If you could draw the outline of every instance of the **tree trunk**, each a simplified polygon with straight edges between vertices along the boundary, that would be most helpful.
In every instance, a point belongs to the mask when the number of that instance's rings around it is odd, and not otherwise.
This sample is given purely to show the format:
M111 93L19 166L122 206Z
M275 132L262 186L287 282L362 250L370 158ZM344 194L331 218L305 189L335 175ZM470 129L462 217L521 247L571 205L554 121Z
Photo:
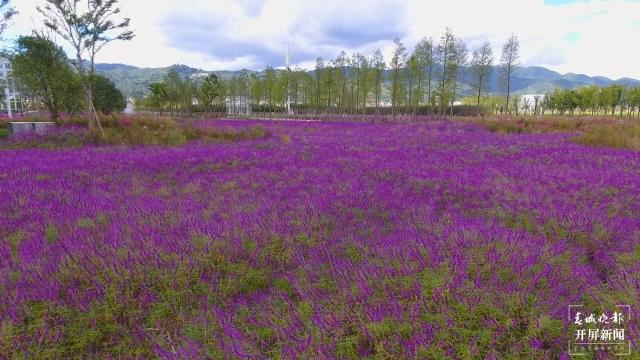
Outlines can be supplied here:
M450 113L451 118L453 118L454 105L456 93L457 83L457 73L454 76L454 80L452 92L451 106ZM457 68L456 71L457 72Z
M418 69L417 87L416 92L417 102L416 100L416 105L412 112L412 115L415 115L418 111L422 97L422 75L423 67L422 63L419 63Z
M510 83L511 69L511 65L509 62L507 72L507 91L506 106L507 116L510 112L509 106L510 92Z
M443 76L441 88L441 92L440 107L441 107L440 111L440 115L445 115L445 89L446 77L447 67L446 65L447 53L446 50L443 59Z
M94 129L97 124L103 136L104 136L104 132L98 118L97 112L93 103L93 98L91 85L89 84L89 80L85 77L83 84L84 95L87 108L89 115L88 124L90 129Z
M376 114L379 115L379 106L381 89L380 88L380 79L381 75L380 74L380 70L377 70L376 79L376 100L375 98L376 106Z
M319 114L320 100L320 81L319 77L320 75L319 73L317 79L316 83L317 87L316 100L316 116L320 115Z
M483 76L482 71L481 69L480 74L478 86L477 100L477 104L476 115L479 116L480 114L480 103L482 84L482 80Z
M428 89L427 104L429 108L429 115L433 115L433 111L431 97L431 87L432 79L433 61L431 61L431 63L429 67Z

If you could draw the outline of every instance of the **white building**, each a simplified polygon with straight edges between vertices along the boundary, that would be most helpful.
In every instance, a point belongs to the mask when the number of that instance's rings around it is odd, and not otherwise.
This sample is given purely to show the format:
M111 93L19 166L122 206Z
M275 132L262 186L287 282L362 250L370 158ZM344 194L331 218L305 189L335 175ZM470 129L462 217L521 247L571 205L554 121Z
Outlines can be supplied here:
M545 94L526 94L517 97L519 111L523 113L530 114L539 114L543 103L545 98Z
M251 115L252 111L251 98L247 96L227 96L224 100L227 114L232 115Z
M16 81L12 75L12 70L10 61L8 59L0 57L0 86L4 94L4 100L0 102L0 112L6 114L11 117L17 113L21 113L23 110L23 105Z
M124 113L127 114L134 114L135 112L135 99L131 97L127 99L126 104L126 108L124 109Z

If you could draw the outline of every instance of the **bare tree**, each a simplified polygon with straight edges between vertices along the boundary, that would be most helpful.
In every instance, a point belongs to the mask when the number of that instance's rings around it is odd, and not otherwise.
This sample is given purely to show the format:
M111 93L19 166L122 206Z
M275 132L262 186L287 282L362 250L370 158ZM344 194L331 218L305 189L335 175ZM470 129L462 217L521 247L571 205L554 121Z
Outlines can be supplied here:
M489 82L487 81L492 68L493 58L492 49L490 43L485 41L481 46L473 51L471 63L471 72L475 79L475 88L477 95L477 115L479 115L480 103L482 93L488 91Z
M454 59L452 63L453 67L452 69L453 79L452 91L451 100L451 115L453 118L453 111L455 103L457 89L458 79L461 71L467 63L468 57L468 50L464 41L460 39L456 39L453 49L454 49L453 55Z
M93 101L91 81L95 65L94 63L96 55L106 44L116 40L131 40L134 36L132 32L127 29L131 20L125 19L114 23L114 17L121 11L117 6L119 0L87 0L86 4L78 0L47 0L44 8L40 7L36 8L45 18L45 25L59 35L74 48L76 60L74 64L82 78L84 95L89 116L89 127L94 129L96 121L102 132L99 119ZM88 72L83 57L88 55L90 62L90 66Z
M506 108L508 113L510 113L509 103L511 90L511 82L512 74L519 64L519 41L516 35L512 34L504 45L503 47L501 60L502 62L502 78L506 91Z

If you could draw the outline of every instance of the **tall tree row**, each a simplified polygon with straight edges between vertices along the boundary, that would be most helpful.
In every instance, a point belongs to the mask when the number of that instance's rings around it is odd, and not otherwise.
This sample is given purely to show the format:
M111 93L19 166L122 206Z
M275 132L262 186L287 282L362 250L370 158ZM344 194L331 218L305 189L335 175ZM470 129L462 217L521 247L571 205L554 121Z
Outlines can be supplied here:
M611 114L615 111L635 114L636 90L619 87L597 88L589 87L532 98L513 96L513 75L519 64L519 39L512 34L502 47L498 65L494 67L494 56L491 44L485 41L470 50L461 38L456 37L451 29L446 29L436 42L429 38L421 38L410 52L400 39L395 39L388 64L379 48L369 57L357 52L349 55L343 50L334 60L317 57L315 67L311 72L296 68L277 69L270 66L258 73L240 72L228 78L218 78L213 74L201 79L188 79L170 71L163 84L152 84L148 103L163 111L187 113L194 111L225 111L225 99L241 97L251 102L253 112L271 116L279 112L292 115L353 114L373 114L388 113L394 116L420 114L454 115L459 103L473 104L473 109L464 109L465 113L479 115L484 111L515 113L523 112L538 114L546 110L565 113L586 112ZM499 71L498 79L504 93L501 99L489 96L493 69ZM461 94L470 94L474 100L464 99Z
M557 89L547 95L544 100L543 105L548 111L562 115L568 114L573 115L593 115L597 114L625 116L640 116L640 87L626 88L618 84L613 84L606 87L599 87L594 85L575 89Z

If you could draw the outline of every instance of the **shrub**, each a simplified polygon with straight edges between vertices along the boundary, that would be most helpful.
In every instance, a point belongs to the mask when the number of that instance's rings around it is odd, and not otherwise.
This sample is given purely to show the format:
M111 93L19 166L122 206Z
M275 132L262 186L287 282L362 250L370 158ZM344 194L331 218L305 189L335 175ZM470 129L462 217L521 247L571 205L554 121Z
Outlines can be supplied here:
M535 117L537 116L522 116L515 118L494 118L467 119L463 120L481 125L492 132L510 134L535 133L566 132L573 133L609 125L615 122L613 119L599 118L583 118L577 119L573 117L555 116Z
M22 136L11 141L2 147L15 148L28 148L32 147L49 148L58 148L93 144L102 145L153 145L176 146L195 140L208 141L237 141L248 139L264 138L270 135L264 128L259 126L237 129L226 129L215 127L196 127L189 121L177 121L168 117L163 117L145 114L134 116L101 116L102 131L96 128L86 132L83 127L87 125L87 119L80 117L71 117L64 120L64 125L49 133L42 136L32 135Z
M622 123L624 124L613 125L597 128L593 128L586 131L574 139L574 141L580 144L592 146L600 146L616 148L640 149L640 124Z

